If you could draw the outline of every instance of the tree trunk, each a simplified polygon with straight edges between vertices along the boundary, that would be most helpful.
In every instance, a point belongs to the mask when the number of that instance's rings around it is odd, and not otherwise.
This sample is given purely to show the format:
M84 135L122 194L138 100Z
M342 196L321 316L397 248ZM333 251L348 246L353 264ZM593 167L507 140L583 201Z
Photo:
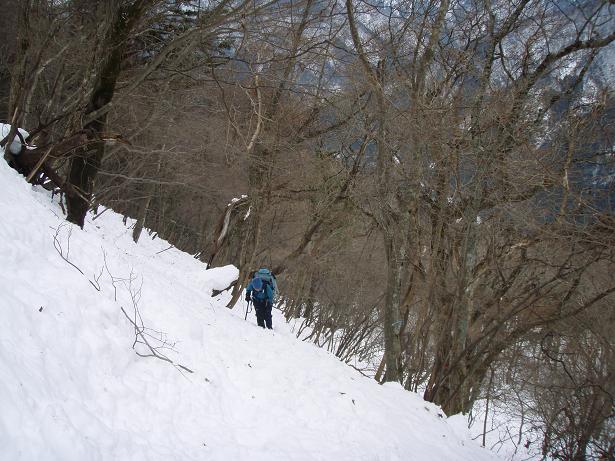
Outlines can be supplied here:
M135 224L132 235L133 241L137 244L140 237L148 213L152 198L155 192L156 186L155 182L148 185L144 185L142 189L146 192L147 196L143 201L142 205L139 209L138 215ZM157 164L157 168L155 177L158 177L160 172L161 168L162 157L160 156Z
M107 114L96 115L97 111L112 101L120 72L127 41L131 32L143 14L149 2L148 0L137 0L124 8L117 5L108 7L108 19L110 26L104 39L103 49L106 53L95 73L98 77L92 89L92 95L84 114L85 119L94 117L92 121L85 124L84 128L88 135L94 142L88 146L81 148L71 162L68 183L81 193L67 198L67 220L76 224L83 228L85 217L90 204L96 175L100 167L104 153L105 145L100 137L106 126Z
M405 256L405 245L398 243L402 237L385 233L385 246L387 258L387 270L384 315L385 370L384 379L386 382L393 381L401 382L402 378L401 345L400 337L402 326L402 322L400 314L400 301L401 277Z
M268 189L270 185L270 178L272 154L259 144L250 158L249 165L249 180L250 184L248 217L244 217L245 229L242 241L238 267L240 271L238 282L233 288L232 297L226 307L233 308L248 282L251 272L256 269L256 253L259 246L262 227L262 217L268 201Z
M27 66L30 48L30 24L29 20L31 5L31 1L23 1L18 11L18 17L17 30L18 34L17 41L17 50L15 54L16 64L10 83L9 97L8 106L9 122L11 126L4 145L4 159L9 163L11 159L9 148L12 142L22 121L23 103L27 89L26 80Z

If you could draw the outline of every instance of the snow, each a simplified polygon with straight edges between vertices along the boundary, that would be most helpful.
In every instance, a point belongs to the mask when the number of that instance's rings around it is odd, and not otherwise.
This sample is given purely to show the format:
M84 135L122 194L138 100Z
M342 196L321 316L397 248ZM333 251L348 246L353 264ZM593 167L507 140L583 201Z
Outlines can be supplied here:
M487 421L485 441L486 447L499 455L504 459L511 461L544 461L545 457L542 453L542 439L544 435L538 422L532 419L527 403L531 401L531 397L525 395L523 400L518 401L524 408L517 407L513 404L491 400L489 404L489 413ZM475 440L482 440L485 411L485 399L477 401L474 405L473 411L477 416L470 431ZM549 460L554 459L547 456Z
M9 149L12 154L19 154L21 150L22 144L20 138L16 135L13 140L10 144ZM0 123L0 140L4 139L9 133L12 125L8 124ZM20 128L18 130L25 140L29 136L28 132Z
M231 310L225 308L229 293L211 298L212 289L222 289L237 276L237 269L230 266L208 270L196 259L169 246L168 242L143 236L137 245L132 242L130 229L124 226L121 217L110 210L96 218L88 216L84 231L65 222L60 209L45 190L31 185L0 161L0 315L2 319L0 351L0 461L37 460L163 460L375 460L491 460L496 456L478 446L456 420L446 420L439 408L395 384L379 385L315 346L296 339L278 311L274 311L274 332L257 328L253 314L244 322L244 305ZM175 364L134 354L134 328L120 309L133 316L136 303L153 345L167 345L161 351Z
M235 203L239 202L239 201L244 199L248 197L246 196L248 195L242 194L240 198L234 197L236 198L232 198L230 202L227 206L228 207Z

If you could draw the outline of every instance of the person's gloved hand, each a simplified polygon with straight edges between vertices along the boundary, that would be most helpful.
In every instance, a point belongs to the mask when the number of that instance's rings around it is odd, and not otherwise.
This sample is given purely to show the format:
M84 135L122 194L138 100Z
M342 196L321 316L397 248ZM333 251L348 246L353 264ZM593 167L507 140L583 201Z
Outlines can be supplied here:
M251 299L250 293L248 291L246 294L245 300L246 298L246 301L250 301Z

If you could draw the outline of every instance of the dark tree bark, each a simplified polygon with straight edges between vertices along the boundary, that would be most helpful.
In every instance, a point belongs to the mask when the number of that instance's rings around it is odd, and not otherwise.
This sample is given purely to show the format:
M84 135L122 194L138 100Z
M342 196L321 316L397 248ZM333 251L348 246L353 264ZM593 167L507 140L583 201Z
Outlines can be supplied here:
M152 0L137 0L126 6L118 6L111 8L109 20L111 24L104 40L104 48L106 55L101 63L97 73L98 77L86 110L84 114L84 119L93 118L85 124L84 129L92 139L100 138L105 128L107 119L107 112L97 115L97 112L112 101L115 92L117 80L120 74L126 46L128 38L150 4ZM77 154L71 161L70 170L67 182L81 194L67 197L67 220L76 224L83 228L85 216L90 205L95 177L100 167L104 152L104 142L99 139L89 145L79 150Z

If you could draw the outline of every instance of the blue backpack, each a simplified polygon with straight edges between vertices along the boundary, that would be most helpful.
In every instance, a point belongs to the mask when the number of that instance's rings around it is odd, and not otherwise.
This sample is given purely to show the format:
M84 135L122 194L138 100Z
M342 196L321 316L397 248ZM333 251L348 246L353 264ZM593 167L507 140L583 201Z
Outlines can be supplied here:
M270 301L273 302L277 294L277 286L275 278L269 270L265 268L262 268L254 274L251 284L253 291L252 297L261 300L269 297L267 291L267 286L269 286L271 293L271 297Z
M261 279L265 283L269 283L272 289L273 293L274 300L276 298L278 293L277 284L274 274L270 270L266 268L260 268L254 276Z

